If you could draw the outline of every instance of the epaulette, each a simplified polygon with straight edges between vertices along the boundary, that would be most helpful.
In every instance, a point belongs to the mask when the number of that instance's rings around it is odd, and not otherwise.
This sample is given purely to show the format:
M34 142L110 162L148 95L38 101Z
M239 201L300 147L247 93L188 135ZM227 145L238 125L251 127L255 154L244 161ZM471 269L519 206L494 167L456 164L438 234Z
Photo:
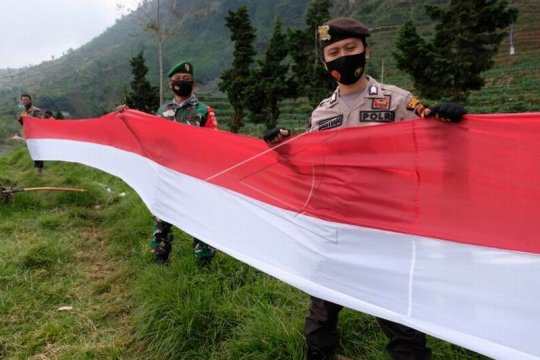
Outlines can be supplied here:
M403 89L393 85L389 85L383 84L385 85L381 85L381 90L399 94L403 96L408 96L409 92L409 91Z
M330 102L330 98L325 98L327 99L323 99L319 104L317 107L317 108L321 107L326 104Z
M328 107L330 107L334 105L338 102L338 92L336 91L328 98L322 100L319 104L317 108L322 107L326 105L328 105Z

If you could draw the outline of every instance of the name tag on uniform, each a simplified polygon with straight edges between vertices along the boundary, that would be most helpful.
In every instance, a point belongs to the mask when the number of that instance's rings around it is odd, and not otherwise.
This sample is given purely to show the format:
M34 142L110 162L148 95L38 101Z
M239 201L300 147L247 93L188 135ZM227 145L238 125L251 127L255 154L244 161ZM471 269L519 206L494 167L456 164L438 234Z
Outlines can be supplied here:
M359 115L359 121L362 122L380 122L385 123L390 122L394 122L395 118L395 112L393 111L361 111Z
M343 123L343 115L339 115L334 117L326 119L320 121L318 125L318 130L325 130L338 127L342 125Z

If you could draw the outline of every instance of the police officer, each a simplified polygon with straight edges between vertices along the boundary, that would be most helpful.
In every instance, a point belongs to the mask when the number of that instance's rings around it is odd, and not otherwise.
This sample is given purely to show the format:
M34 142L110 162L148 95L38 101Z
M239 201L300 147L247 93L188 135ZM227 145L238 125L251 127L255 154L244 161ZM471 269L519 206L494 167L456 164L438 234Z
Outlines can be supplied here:
M465 112L462 106L455 104L443 104L428 110L412 93L395 86L382 84L365 74L364 70L370 54L367 38L370 34L367 27L352 18L335 18L318 27L317 41L320 57L329 75L337 81L337 88L330 97L322 101L312 114L310 124L310 131L322 131L335 128L361 126L369 126L432 116L439 118L443 121L456 122L460 121ZM339 340L337 328L338 316L343 307L325 300L312 297L304 330L308 348L307 360L332 359ZM389 339L387 349L393 359L411 359L422 360L431 358L431 351L426 345L426 335L409 327L383 319L377 319L383 331ZM269 143L277 143L291 134L283 128L274 128L265 133L264 140Z
M19 123L22 125L23 123L23 116L29 116L33 117L42 118L42 111L37 107L32 105L32 97L28 94L21 94L20 99L22 106L23 104L23 109L18 118ZM44 161L34 161L34 167L37 174L41 174L43 170L44 166Z
M172 67L168 73L169 80L168 84L174 95L173 99L165 103L158 109L157 114L162 117L185 124L213 129L217 129L218 125L214 110L209 106L200 101L193 92L194 82L194 74L193 65L189 62L181 62ZM167 262L169 255L172 250L171 242L172 242L171 224L156 218L156 220L151 247L157 262ZM215 251L212 247L196 238L193 238L194 253L200 266L208 266L213 258Z

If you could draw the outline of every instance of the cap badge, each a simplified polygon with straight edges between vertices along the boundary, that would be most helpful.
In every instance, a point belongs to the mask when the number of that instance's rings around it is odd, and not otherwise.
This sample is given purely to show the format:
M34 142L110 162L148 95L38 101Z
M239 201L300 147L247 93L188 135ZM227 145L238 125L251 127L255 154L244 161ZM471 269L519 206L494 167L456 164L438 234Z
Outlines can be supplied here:
M330 28L330 26L328 25L323 25L318 27L319 39L322 41L328 41L331 39L331 35L329 34Z
M190 67L189 63L186 63L185 66L185 70L190 73L191 73Z

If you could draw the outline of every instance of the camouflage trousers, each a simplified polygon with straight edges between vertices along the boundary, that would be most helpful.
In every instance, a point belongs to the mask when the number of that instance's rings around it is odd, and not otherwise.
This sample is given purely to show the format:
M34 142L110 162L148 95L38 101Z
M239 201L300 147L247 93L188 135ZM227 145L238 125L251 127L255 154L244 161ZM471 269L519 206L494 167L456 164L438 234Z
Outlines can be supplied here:
M167 262L172 249L173 234L172 233L172 225L160 219L156 218L153 234L153 238L151 242L151 251L155 254L157 262ZM193 240L193 249L195 257L200 265L209 265L215 253L215 249L209 245L194 237Z

